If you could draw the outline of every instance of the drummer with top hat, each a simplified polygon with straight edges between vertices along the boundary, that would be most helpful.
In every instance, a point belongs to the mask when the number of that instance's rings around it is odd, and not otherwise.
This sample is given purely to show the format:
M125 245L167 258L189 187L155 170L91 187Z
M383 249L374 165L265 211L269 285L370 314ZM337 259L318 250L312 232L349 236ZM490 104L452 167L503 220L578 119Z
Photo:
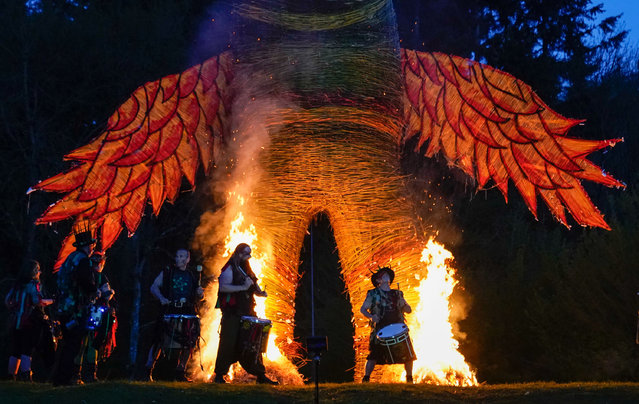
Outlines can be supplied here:
M370 335L369 346L369 353L365 367L365 374L361 382L370 382L370 376L374 369L376 364L385 364L385 359L383 353L383 347L376 343L375 339L379 331L387 325L399 323L405 323L404 314L413 311L404 298L403 292L398 289L391 289L391 285L394 279L395 275L394 271L388 267L382 267L372 274L371 279L374 289L368 290L365 300L359 311L367 318L371 320L372 331ZM404 362L407 383L413 383L412 373L413 363L414 358Z

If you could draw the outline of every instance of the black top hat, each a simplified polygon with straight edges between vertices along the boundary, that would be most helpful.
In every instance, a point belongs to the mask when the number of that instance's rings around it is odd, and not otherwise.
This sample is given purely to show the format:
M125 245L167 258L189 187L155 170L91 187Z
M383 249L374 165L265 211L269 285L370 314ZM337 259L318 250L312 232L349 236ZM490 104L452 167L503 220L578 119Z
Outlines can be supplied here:
M75 241L73 244L74 247L82 247L94 244L96 243L96 239L93 238L92 235L91 231L84 231L74 235L75 237Z
M371 281L374 287L378 287L377 281L378 281L381 276L385 273L389 274L390 279L389 283L392 284L395 274L393 270L389 267L381 267L383 268L379 268L376 272L375 271L371 277Z

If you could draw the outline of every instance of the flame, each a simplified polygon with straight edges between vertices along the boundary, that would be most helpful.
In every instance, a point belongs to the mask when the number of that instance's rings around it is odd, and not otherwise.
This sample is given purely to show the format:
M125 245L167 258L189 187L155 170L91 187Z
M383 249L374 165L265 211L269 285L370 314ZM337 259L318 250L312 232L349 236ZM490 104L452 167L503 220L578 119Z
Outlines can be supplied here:
M247 199L241 195L231 191L229 195L229 203L236 211L234 218L230 222L229 231L224 241L224 248L220 259L224 261L230 257L238 244L243 243L250 245L252 250L251 267L258 279L258 283L264 288L264 279L267 275L263 268L268 268L271 261L269 251L268 244L259 238L254 225L247 222L243 210ZM303 379L297 369L274 343L277 336L272 328L271 330L264 360L267 374L289 384L303 384ZM219 327L221 319L221 311L210 308L202 317L202 333L206 342L205 346L202 350L202 361L208 370L202 378L211 379L219 341ZM246 380L248 376L236 362L231 368L228 375L230 380ZM266 318L266 306L269 300L263 297L256 296L256 313L259 318ZM218 285L215 283L207 289L206 296L216 298Z
M455 270L447 263L454 256L441 245L430 239L422 251L420 262L424 265L415 276L420 280L418 286L413 289L403 291L408 302L416 301L412 313L406 316L409 333L417 359L413 362L413 376L414 382L440 385L471 386L478 384L474 373L466 362L464 356L458 351L459 343L454 337L449 298L458 282L455 278ZM392 365L380 372L382 382L400 382L405 380L403 365Z
M420 383L463 386L477 385L476 376L458 350L459 344L454 335L451 320L451 306L449 300L458 282L455 278L455 270L447 264L453 255L446 248L430 239L421 253L420 265L417 277L419 283L417 287L403 292L413 307L413 312L406 317L417 358L414 363L413 373L414 381ZM228 232L224 242L224 249L216 261L225 262L239 243L246 243L252 247L251 266L261 285L275 281L276 273L267 269L272 268L274 259L269 243L258 235L258 231L248 218L250 214L247 210L246 198L233 192L229 192L229 207ZM267 374L285 384L303 384L303 379L296 368L275 343L278 336L272 327L269 337L268 347L264 359ZM206 369L203 379L210 378L215 361L219 338L218 334L221 312L211 308L202 317L202 335L206 342L202 350L202 362ZM384 366L380 380L384 382L398 382L402 380L403 365ZM266 318L266 308L273 297L264 298L256 297L256 312L259 318ZM247 381L250 377L236 364L231 367L229 378L234 381ZM206 292L206 296L217 297L217 283L213 283ZM398 259L394 265L402 266Z
M431 239L423 250L420 261L426 265L427 277L421 280L417 289L418 303L414 309L414 314L408 316L407 323L417 358L414 363L413 375L415 382L462 386L477 385L475 373L471 371L462 354L458 351L459 343L455 338L450 320L451 315L449 299L458 282L455 278L455 270L448 265L448 261L453 258L452 254L442 246Z

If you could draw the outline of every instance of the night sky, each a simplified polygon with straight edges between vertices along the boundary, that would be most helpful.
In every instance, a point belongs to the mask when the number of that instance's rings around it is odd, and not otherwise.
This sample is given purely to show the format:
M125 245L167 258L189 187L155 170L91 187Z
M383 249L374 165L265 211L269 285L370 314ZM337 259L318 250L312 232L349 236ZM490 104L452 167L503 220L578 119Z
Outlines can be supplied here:
M623 14L621 18L622 22L620 26L630 31L628 35L628 44L635 47L639 41L639 1L635 0L603 0L604 7L605 11L604 15L605 17L613 15ZM595 0L594 4L599 3Z

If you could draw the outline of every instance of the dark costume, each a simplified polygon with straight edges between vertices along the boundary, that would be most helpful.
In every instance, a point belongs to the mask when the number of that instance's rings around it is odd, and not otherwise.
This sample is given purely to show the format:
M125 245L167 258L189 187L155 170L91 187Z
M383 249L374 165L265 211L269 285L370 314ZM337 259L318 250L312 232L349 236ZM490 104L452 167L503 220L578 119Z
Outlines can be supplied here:
M182 319L177 316L197 316L197 305L200 299L197 290L199 286L198 281L192 272L187 269L183 271L172 265L163 270L161 292L164 297L170 300L169 304L162 306L162 312L156 324L154 335L155 339L151 351L154 351L152 363L147 369L151 382L153 369L163 348L167 348L166 344L179 343L180 349L178 367L176 371L176 380L188 381L185 374L185 367L199 339L200 333L200 327L199 318ZM169 316L176 316L173 321L164 321Z
M194 315L197 313L196 306L199 299L197 293L198 283L193 273L189 269L182 271L174 266L170 266L165 269L162 274L163 278L161 290L163 296L164 296L172 302L164 307L164 314L190 314Z
M95 349L97 356L96 360L106 360L111 354L116 345L116 341L115 337L118 325L116 313L116 308L117 304L115 299L109 299L109 295L105 295L102 291L102 297L96 302L96 306L103 308L105 310L100 325L90 332L91 346ZM106 285L110 290L110 286L107 276L101 272L94 271L94 277L96 284L100 290L104 290Z
M24 356L32 357L37 347L43 348L43 357L47 365L51 364L55 348L50 331L49 323L42 304L43 296L41 289L41 284L39 280L33 279L27 283L22 285L16 284L10 291L5 300L9 309L10 356L17 358ZM30 374L24 377L30 380Z
M241 321L241 316L256 316L254 294L256 290L255 284L258 280L251 270L245 271L238 266L230 263L224 267L222 271L231 270L233 277L231 285L244 285L247 276L254 280L254 284L248 290L235 292L218 292L218 299L216 307L221 309L222 313L220 337L215 367L216 381L220 380L226 374L232 364L239 361L241 365L248 373L258 376L258 381L264 380L265 368L263 364L261 354L248 357L242 354L239 338Z
M105 274L92 268L93 279L96 286L101 292L101 295L90 308L87 321L87 336L83 339L80 353L75 360L75 364L82 367L82 380L89 382L93 382L97 381L97 370L98 360L106 360L111 354L116 345L115 334L118 326L114 299L109 299L112 293L108 279ZM92 261L92 265L98 265L100 264Z
M375 342L376 334L383 328L388 325L396 323L404 323L405 321L403 312L399 306L399 302L403 299L403 292L396 289L385 291L379 288L375 288L367 292L366 300L370 299L371 303L370 310L371 314L379 316L380 321L373 326L369 340L369 354L367 359L371 360L375 360L377 364L385 364L387 363L382 351L382 347Z
M87 308L90 302L97 294L97 288L93 277L91 265L88 255L83 251L79 249L69 255L62 266L58 274L58 297L57 316L61 324L63 336L57 369L53 374L53 385L66 385L72 383L72 379L78 372L78 367L74 364L74 360L81 350L83 340L87 335L86 320Z

